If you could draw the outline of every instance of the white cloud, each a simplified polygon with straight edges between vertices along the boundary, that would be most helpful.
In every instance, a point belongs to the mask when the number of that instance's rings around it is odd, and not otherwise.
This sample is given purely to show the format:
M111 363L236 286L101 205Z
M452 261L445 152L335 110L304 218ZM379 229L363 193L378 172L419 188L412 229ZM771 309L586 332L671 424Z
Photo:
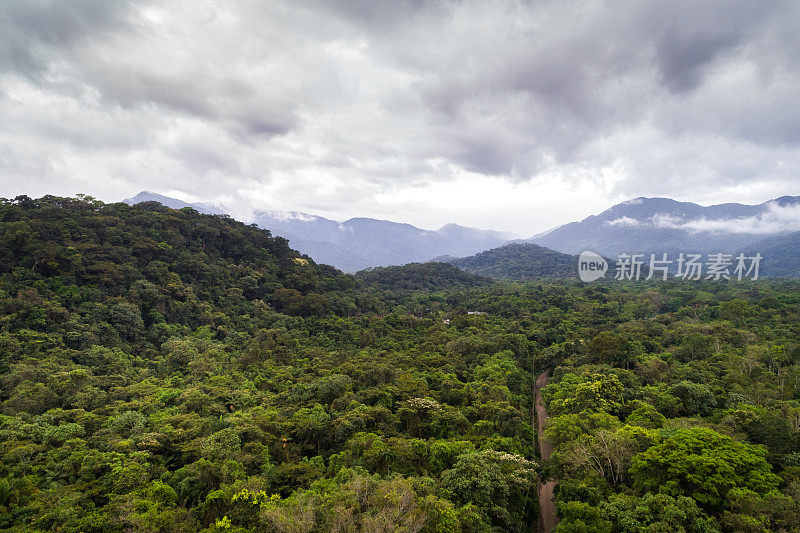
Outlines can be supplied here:
M642 223L635 219L625 216L611 221L606 221L606 224L612 226L627 226L631 227L640 225ZM631 202L626 202L624 203L628 204Z
M782 206L771 201L763 213L755 216L732 218L711 219L704 217L692 220L686 220L679 217L667 215L657 215L652 218L653 225L660 228L680 229L696 233L717 233L772 234L800 231L800 204Z
M320 219L316 216L294 211L290 212L284 211L266 211L265 213L271 218L282 221L289 221L312 222Z

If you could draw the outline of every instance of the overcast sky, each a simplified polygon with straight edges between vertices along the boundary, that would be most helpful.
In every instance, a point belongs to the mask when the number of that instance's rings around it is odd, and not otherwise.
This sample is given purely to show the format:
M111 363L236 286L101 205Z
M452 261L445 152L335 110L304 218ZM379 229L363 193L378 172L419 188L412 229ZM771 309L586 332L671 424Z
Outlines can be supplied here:
M800 1L636 1L427 2L419 0L255 1L0 0L0 196L86 193L113 202L146 189L192 201L220 202L244 219L252 209L298 210L339 219L365 215L434 228L448 222L532 234L600 211L619 201L638 196L664 196L706 204L733 201L755 203L800 190Z

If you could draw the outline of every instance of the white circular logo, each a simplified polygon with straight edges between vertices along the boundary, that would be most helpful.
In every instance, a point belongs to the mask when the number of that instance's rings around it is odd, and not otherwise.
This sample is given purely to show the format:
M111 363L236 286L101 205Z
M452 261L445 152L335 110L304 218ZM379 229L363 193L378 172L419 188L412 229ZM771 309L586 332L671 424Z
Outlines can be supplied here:
M591 282L603 277L608 269L607 261L600 255L592 251L583 251L578 258L578 274L580 279L585 282Z

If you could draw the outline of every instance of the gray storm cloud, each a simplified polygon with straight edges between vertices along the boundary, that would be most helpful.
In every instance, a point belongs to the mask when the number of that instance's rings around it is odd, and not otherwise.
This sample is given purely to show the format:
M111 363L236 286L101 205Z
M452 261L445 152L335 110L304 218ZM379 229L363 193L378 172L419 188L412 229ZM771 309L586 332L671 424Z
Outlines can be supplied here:
M113 199L144 189L183 192L198 199L221 199L247 207L281 193L298 208L352 204L355 212L397 188L459 179L462 174L498 176L516 183L558 179L568 188L597 187L612 196L663 195L702 198L727 190L743 201L762 200L749 195L796 192L800 167L800 106L796 105L796 87L800 85L800 5L792 3L641 1L615 2L471 2L375 1L293 2L205 1L5 0L0 7L0 179L7 193L86 192ZM436 201L420 200L419 210Z

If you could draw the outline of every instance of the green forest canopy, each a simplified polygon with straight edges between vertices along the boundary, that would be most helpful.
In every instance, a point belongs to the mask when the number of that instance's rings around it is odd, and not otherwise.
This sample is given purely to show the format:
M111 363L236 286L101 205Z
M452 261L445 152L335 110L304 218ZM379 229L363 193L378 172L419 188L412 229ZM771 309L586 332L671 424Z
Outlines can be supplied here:
M228 218L150 205L103 204L90 198L19 198L0 202L0 507L0 528L21 531L528 531L537 514L536 476L555 479L560 531L795 531L800 523L800 456L797 437L800 424L800 296L797 282L606 284L540 280L525 284L491 283L438 265L372 271L355 279L298 254L285 240ZM531 417L532 376L546 369L553 373L545 395L551 418L547 432L556 449L549 461L538 460Z

